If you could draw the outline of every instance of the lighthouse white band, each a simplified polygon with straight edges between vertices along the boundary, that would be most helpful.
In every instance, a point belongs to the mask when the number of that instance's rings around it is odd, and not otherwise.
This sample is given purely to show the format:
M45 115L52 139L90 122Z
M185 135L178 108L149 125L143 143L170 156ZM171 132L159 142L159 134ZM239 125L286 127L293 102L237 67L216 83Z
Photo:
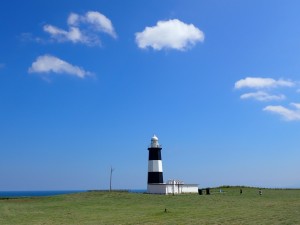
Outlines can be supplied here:
M163 172L162 163L162 161L160 160L151 160L149 161L148 162L148 172Z

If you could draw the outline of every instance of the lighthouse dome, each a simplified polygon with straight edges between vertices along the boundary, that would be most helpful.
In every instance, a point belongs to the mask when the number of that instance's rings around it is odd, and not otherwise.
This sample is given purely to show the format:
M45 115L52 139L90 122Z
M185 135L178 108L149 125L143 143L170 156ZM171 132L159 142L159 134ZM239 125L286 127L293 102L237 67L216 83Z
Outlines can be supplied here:
M151 147L154 148L158 148L159 147L158 138L154 135L151 139Z
M151 141L158 141L158 139L156 135L154 135L151 139Z

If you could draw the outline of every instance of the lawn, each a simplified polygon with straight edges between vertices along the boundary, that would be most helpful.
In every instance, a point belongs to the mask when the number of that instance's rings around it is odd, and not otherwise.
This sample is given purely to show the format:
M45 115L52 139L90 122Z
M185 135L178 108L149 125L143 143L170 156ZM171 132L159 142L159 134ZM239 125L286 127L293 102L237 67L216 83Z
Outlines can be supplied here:
M0 199L0 225L12 225L30 225L87 224L91 225L102 224L108 225L113 224L168 224L172 225L177 224L228 224L232 225L237 224L300 224L300 190L281 190L263 189L263 194L260 196L257 188L243 188L243 193L240 194L239 188L223 188L223 193L219 193L219 189L211 189L211 195L188 194L171 196L155 195L121 192L92 192L80 193L47 197L41 197L6 199Z

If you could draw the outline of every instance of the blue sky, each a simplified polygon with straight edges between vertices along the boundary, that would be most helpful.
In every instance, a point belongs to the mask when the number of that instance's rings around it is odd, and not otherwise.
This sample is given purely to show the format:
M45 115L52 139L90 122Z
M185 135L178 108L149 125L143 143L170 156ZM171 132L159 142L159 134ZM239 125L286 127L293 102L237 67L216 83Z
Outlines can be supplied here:
M299 167L300 89L300 25L300 1L252 1L231 0L227 1L167 1L119 1L115 0L73 1L4 1L0 8L0 168L0 190L108 189L110 167L115 168L113 175L113 188L146 188L148 147L152 135L156 134L163 147L162 154L165 181L175 178L190 183L198 183L200 187L224 185L245 185L267 187L300 187Z

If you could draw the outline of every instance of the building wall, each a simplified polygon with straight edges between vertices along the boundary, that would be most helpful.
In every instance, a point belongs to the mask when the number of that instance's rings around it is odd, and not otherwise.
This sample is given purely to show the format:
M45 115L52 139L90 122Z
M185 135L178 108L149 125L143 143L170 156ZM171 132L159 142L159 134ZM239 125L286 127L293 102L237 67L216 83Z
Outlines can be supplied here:
M147 193L152 194L174 194L191 193L198 193L198 185L194 184L154 184L149 184L147 189Z
M192 184L186 184L182 186L182 193L198 193L198 185Z

